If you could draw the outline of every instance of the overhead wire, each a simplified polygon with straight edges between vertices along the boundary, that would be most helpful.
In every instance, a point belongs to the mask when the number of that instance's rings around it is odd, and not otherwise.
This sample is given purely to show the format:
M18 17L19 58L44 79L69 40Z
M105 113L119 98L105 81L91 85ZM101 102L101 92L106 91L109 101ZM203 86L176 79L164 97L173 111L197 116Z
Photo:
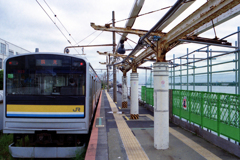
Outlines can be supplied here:
M103 31L95 37L88 45L90 45L95 39L96 41L96 37L97 39L103 32Z
M44 0L45 3L54 15L56 18L60 23L65 30L68 34L73 40L76 44L77 42L75 40L66 28L57 16L53 11L46 1Z
M54 24L65 38L70 45L72 45L70 40L67 38L63 32L54 21L43 7L38 1L38 0L36 0L36 1L39 5L49 18ZM79 53L76 49L74 50L78 53Z
M92 35L97 32L97 30L93 32L89 35L83 39L79 41L79 42L74 45L76 45L83 41Z
M93 32L89 35L81 40L77 43L74 45L76 45L83 41L92 35L97 32L97 30ZM113 20L111 20L106 23L109 23L111 21Z
M173 6L170 6L166 7L156 10L145 13L135 16L124 19L116 21L115 23L116 23L128 20L133 18L137 18L141 16L142 16L156 12L167 9L172 7ZM110 26L112 23L109 23Z

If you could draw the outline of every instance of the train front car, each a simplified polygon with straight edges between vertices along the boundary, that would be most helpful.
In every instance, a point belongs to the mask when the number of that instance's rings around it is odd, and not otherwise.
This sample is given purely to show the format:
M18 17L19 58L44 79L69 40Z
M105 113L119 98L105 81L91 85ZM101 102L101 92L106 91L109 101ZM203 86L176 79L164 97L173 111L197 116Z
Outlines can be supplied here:
M61 54L37 53L22 55L8 58L5 62L4 87L5 94L4 105L4 118L3 133L14 133L14 145L18 144L24 147L27 143L25 141L27 136L29 147L42 146L57 146L66 147L81 146L86 141L86 137L89 131L90 122L89 103L89 96L87 76L87 72L89 68L89 64L83 59L67 55ZM39 156L36 149L35 149L30 157L51 157L49 158L59 157L58 153L48 153L51 154L57 154L55 155L47 155L47 153L43 153ZM12 152L14 152L15 147L12 147ZM59 149L57 152L62 152ZM15 155L16 157L20 155Z

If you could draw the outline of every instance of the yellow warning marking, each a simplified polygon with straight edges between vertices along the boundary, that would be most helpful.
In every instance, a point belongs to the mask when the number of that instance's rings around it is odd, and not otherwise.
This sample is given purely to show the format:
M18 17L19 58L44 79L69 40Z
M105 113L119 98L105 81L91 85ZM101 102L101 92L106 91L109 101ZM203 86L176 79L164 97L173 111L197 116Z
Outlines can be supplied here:
M171 128L169 128L170 133L176 137L187 145L193 149L197 152L204 157L209 160L221 160L221 158L217 157L217 156L201 146L190 139L177 131Z
M175 130L170 127L169 128L169 132L174 136L180 140L191 148L197 152L201 155L208 160L221 160L221 158L220 158L211 152L201 146L192 140ZM148 114L146 114L147 117L154 121L154 117Z
M121 114L113 114L116 121L117 126L123 143L129 160L147 160L149 159L136 138L133 134L131 130L124 119ZM118 112L117 106L115 104L112 100L106 90L106 93L108 100L110 104L111 110L112 108L113 113Z
M114 103L117 104L117 102Z
M117 107L120 109L121 109L121 107Z
M129 118L125 115L126 120L129 120Z

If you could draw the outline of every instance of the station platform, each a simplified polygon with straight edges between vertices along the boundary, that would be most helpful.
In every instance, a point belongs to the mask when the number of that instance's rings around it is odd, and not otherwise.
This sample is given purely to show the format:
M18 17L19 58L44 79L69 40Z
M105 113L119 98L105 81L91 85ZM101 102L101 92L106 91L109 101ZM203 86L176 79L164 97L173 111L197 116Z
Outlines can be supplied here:
M165 150L158 150L154 148L154 116L152 112L139 105L139 119L135 120L130 120L130 99L128 102L128 108L124 109L121 108L121 94L117 92L117 103L114 103L112 99L112 89L109 92L103 89L100 104L97 109L90 140L85 158L85 160L94 160L92 159L101 160L144 160L148 159L153 160L173 160L177 159L188 160L202 160L206 159L213 160L217 160L221 159L226 160L235 160L239 158L217 147L192 133L183 129L172 123L169 123L169 149Z

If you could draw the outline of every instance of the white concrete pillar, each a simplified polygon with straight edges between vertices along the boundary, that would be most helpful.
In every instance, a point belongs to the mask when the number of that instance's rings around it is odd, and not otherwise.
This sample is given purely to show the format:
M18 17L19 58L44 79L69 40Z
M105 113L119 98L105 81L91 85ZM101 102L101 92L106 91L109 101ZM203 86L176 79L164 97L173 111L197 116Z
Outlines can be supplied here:
M127 95L128 97L127 90L127 76L122 76L122 108L127 108L128 102L128 100Z
M154 147L157 149L168 149L169 147L169 83L168 62L157 62L153 64L154 80Z
M130 117L132 119L138 119L139 117L139 112L138 97L138 73L134 73L136 72L130 74L131 95L131 102Z

